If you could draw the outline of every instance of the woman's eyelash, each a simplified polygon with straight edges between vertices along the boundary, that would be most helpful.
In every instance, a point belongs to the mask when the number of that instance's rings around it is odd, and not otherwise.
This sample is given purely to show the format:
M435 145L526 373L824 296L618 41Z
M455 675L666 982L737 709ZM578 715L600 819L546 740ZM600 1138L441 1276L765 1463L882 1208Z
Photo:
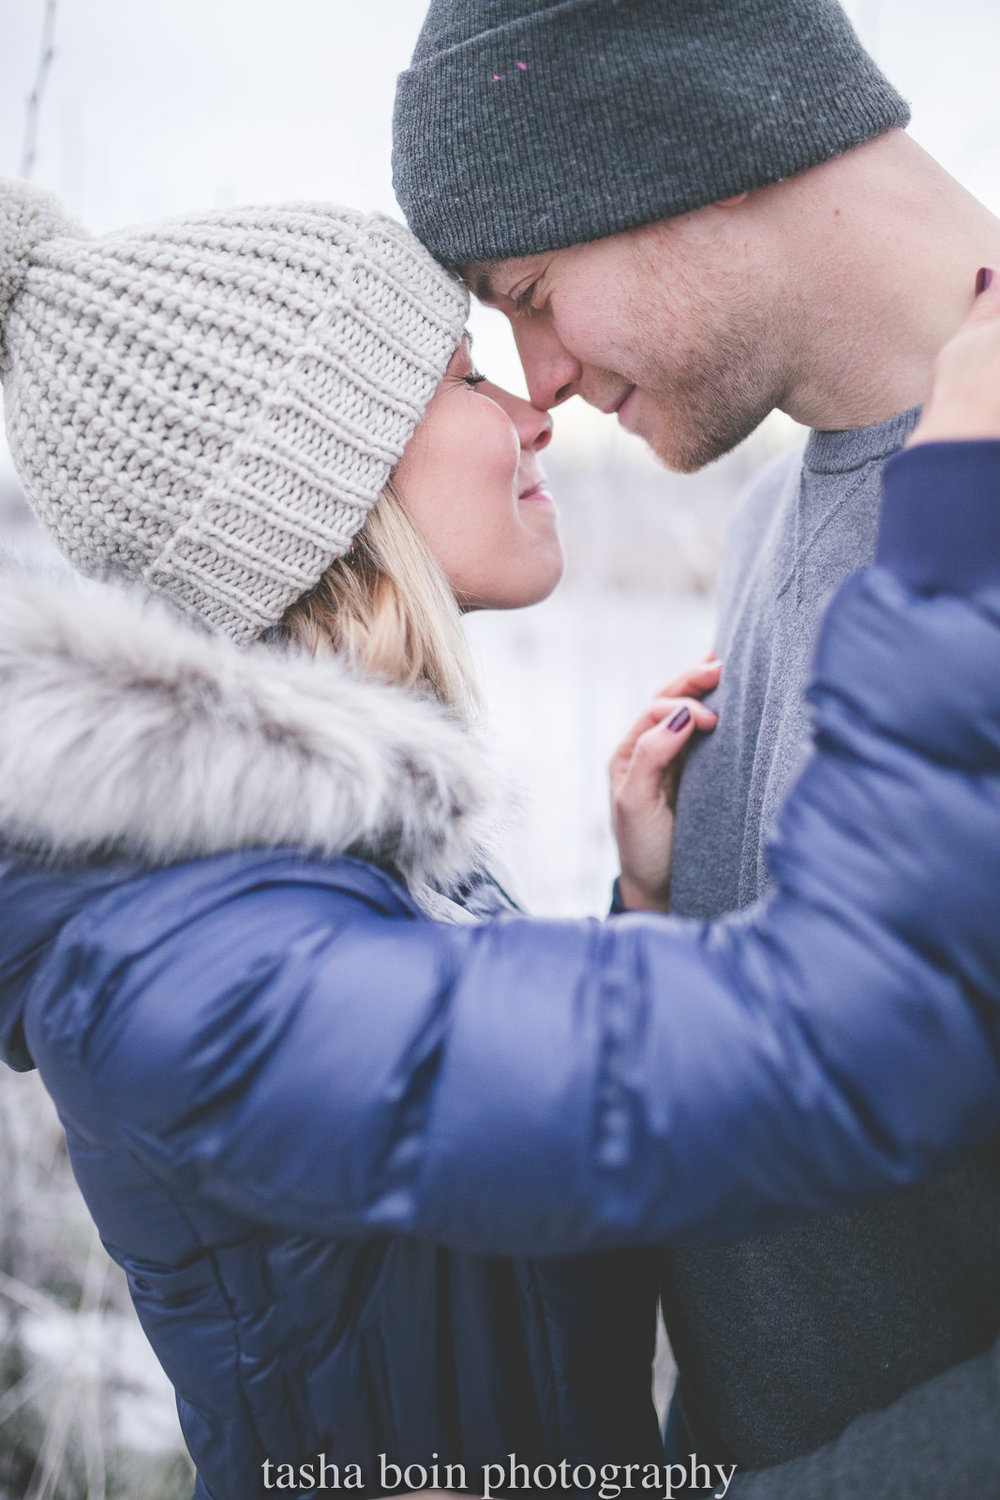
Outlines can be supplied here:
M466 384L471 388L475 388L487 379L486 375L476 372L472 372L461 377Z
M531 304L538 284L537 280L532 283L514 299L515 310L519 313L525 313L533 310Z

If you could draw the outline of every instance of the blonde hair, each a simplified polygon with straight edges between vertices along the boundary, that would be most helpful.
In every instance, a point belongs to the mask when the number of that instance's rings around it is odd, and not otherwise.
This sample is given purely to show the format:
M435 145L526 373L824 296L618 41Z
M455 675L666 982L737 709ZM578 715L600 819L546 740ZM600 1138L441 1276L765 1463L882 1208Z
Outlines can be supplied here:
M436 697L467 723L474 718L480 702L479 689L454 595L441 568L391 483L386 485L347 554L333 561L315 587L289 607L278 626L277 634L314 656L338 653L359 669Z

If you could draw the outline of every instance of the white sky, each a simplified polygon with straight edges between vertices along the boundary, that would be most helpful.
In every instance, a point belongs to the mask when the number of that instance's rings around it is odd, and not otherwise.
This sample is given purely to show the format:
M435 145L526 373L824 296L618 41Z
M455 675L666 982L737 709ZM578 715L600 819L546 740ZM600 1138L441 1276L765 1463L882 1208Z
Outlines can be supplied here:
M425 8L425 0L59 0L55 58L44 103L35 180L59 193L92 229L240 202L325 198L394 212L390 175L390 122L395 75L405 66ZM847 7L874 56L914 105L912 133L969 187L1000 213L1000 2L991 0L850 0ZM27 99L37 66L45 0L0 0L0 175L16 175L20 166ZM479 359L495 379L516 383L515 362L501 319L480 313L475 320ZM573 402L561 419L566 438L603 448L623 442L615 428Z

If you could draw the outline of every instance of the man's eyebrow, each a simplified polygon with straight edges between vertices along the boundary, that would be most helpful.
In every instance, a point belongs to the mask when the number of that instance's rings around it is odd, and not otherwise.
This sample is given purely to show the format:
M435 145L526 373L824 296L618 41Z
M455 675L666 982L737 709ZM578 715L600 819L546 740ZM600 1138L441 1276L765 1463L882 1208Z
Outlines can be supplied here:
M511 291L500 291L497 286L516 286L528 270L536 270L536 277L542 274L546 260L540 255L483 263L476 267L470 266L461 274L466 285L479 301L490 306L498 306L511 299Z
M493 268L488 268L477 272L473 280L471 289L478 300L488 305L494 305L496 301L496 294L492 282Z

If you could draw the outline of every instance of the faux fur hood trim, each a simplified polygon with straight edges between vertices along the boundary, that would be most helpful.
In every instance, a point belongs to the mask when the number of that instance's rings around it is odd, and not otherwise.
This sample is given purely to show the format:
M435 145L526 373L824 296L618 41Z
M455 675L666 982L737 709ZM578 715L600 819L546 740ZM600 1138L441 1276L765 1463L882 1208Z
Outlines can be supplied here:
M295 847L323 857L348 853L395 866L411 886L452 889L483 866L494 799L481 745L439 708L401 689L360 677L335 659L314 661L260 645L242 650L181 620L162 603L116 587L87 584L74 576L42 578L0 570L0 837L52 859L119 858L152 867L247 847Z

